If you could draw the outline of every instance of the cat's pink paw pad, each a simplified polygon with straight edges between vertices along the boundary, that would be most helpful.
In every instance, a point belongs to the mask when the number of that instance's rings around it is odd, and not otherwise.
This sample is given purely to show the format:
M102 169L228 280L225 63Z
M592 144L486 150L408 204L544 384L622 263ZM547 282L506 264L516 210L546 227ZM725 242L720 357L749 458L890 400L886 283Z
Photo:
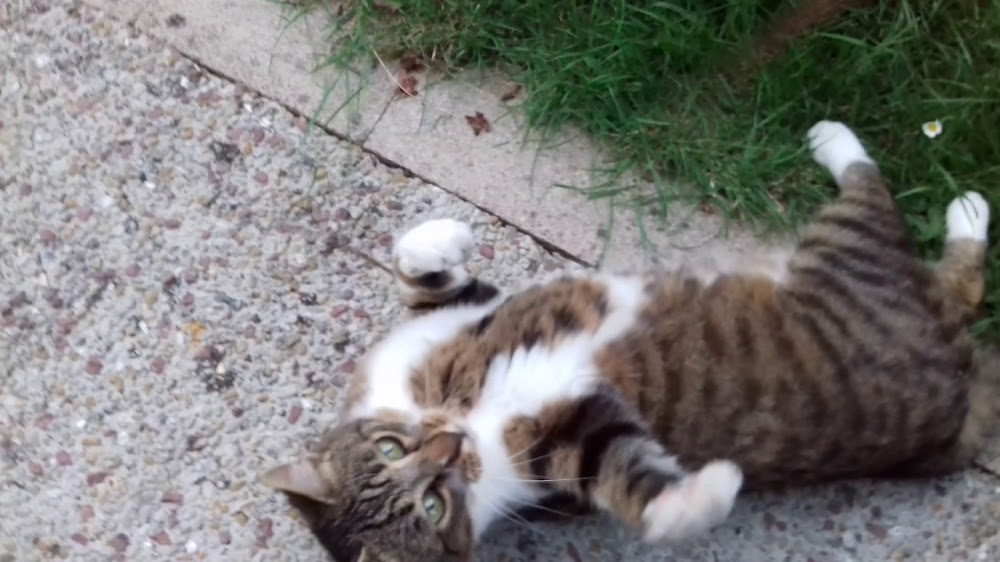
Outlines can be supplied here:
M398 268L404 274L410 277L418 277L425 274L446 271L462 266L468 259L474 246L474 238L470 226L463 222L450 219L437 219L424 222L405 233L395 244L394 254Z
M743 481L742 472L736 464L728 461L713 461L704 466L699 472L688 477L678 485L669 487L649 502L643 512L642 519L645 530L644 537L647 541L657 543L670 543L680 541L705 532L726 519L731 511Z

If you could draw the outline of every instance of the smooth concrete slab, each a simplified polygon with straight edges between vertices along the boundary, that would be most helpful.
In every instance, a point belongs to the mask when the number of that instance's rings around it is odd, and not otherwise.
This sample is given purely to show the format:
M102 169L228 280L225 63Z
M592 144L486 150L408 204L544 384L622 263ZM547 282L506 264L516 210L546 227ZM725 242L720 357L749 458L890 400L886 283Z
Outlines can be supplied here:
M164 39L185 55L328 126L345 137L360 142L366 138L387 104L396 94L394 85L382 72L315 71L328 51L326 19L322 13L292 21L290 12L283 9L279 2L262 0L84 0L114 18L127 22L137 30Z
M591 172L600 161L597 153L588 141L581 137L525 143L525 132L515 112L490 91L497 89L497 82L469 75L461 79L441 81L418 74L423 87L417 97L396 100L388 106L384 115L365 143L366 148L402 165L434 183L589 263L599 262L604 242L602 232L608 225L607 202L591 202L576 192L552 186L588 186L592 183ZM466 117L474 117L479 113L489 124L489 130L476 135ZM546 150L543 143L553 145Z
M246 87L204 72L160 40L73 2L53 2L48 11L31 14L0 30L0 372L0 560L323 560L322 551L279 496L258 485L259 470L298 455L303 443L336 419L339 396L356 360L399 316L390 277L383 267L392 234L427 216L455 216L472 222L480 242L473 267L512 286L578 266L467 202L377 162L356 146L328 136L303 133L300 119L272 100L251 96ZM501 525L477 553L476 561L661 562L668 560L745 561L994 560L1000 557L1000 477L971 469L951 477L919 482L848 483L743 497L731 520L704 538L673 549L652 548L605 519L584 519L569 524Z

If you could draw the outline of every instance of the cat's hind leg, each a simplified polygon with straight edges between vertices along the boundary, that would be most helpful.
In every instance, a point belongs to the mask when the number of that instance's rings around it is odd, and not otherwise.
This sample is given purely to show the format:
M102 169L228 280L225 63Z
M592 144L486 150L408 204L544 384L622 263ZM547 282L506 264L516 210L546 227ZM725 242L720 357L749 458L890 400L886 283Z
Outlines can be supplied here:
M876 163L868 154L855 134L843 123L821 120L809 130L807 136L814 160L828 170L841 190L839 196L823 207L804 235L800 249L830 250L845 258L860 256L863 249L872 250L880 265L892 250L898 250L908 258L915 258L906 227Z
M814 160L828 170L843 190L845 186L845 174L851 166L857 164L875 166L874 162L868 154L855 134L843 123L832 121L819 121L808 131L807 135Z
M931 266L937 282L931 288L930 298L939 308L940 321L946 333L971 345L967 332L968 325L975 317L983 298L985 281L985 260L990 213L988 204L979 193L968 192L951 201L946 212L947 232L942 259ZM906 475L923 476L942 474L965 468L973 461L985 444L1000 428L1000 351L981 345L973 354L971 381L965 399L966 408L961 429L950 446L935 451L907 468Z
M465 267L475 243L472 231L468 224L450 219L437 219L423 222L405 233L396 242L393 249L393 270L400 292L400 300L408 307L418 310L432 309L455 304L483 304L495 298L500 292L494 285L469 275Z
M829 171L840 189L839 196L824 206L804 231L791 259L785 284L791 299L810 311L822 310L823 319L839 332L833 338L843 341L854 340L869 341L873 325L858 313L874 317L879 322L901 322L922 319L927 315L922 290L928 272L915 253L905 224L876 164L850 129L842 123L821 120L810 129L807 136L814 160ZM878 330L892 332L891 325Z
M808 130L807 136L813 159L831 174L840 189L840 196L822 210L818 221L823 222L823 214L846 215L867 215L895 230L903 230L904 226L896 211L894 200L886 187L878 167L852 130L843 123L831 121L819 121ZM829 213L831 209L841 212Z
M966 320L977 311L982 301L985 285L985 260L990 213L988 204L980 193L968 192L952 200L946 211L946 222L947 232L942 259L932 266L938 281L945 292L946 304L955 308L957 313Z

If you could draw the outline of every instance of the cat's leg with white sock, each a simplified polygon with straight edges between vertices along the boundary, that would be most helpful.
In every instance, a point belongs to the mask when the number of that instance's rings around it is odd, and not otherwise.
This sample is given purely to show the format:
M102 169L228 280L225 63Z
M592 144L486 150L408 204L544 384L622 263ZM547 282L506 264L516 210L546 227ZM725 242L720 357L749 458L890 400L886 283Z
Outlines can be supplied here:
M809 129L807 136L813 159L831 174L840 189L838 196L822 208L815 219L803 231L798 245L789 263L789 274L784 284L796 298L813 295L818 285L817 276L857 279L859 283L868 283L877 278L882 285L888 286L906 282L917 259L904 221L876 163L851 129L842 123L821 120Z
M875 166L874 161L868 154L855 134L843 123L831 121L820 121L811 127L807 134L810 147L815 161L827 169L842 188L841 181L850 166L857 164Z
M929 301L934 303L942 326L966 327L977 319L985 292L985 271L990 213L989 205L981 193L967 192L952 200L946 211L946 235L942 259L930 265L937 281L929 289ZM962 428L951 445L938 448L907 469L907 475L923 477L946 474L966 468L977 458L984 447L1000 430L1000 360L992 350L985 348L975 355Z
M742 485L742 473L736 464L728 461L713 461L698 471L687 476L676 485L666 488L649 503L643 511L644 537L648 542L669 543L686 539L706 532L726 519L732 510L736 497Z
M450 219L437 219L423 222L405 233L398 239L393 248L393 267L402 303L414 309L429 309L456 304L483 304L495 298L501 292L495 286L469 275L465 266L476 243L470 226L466 223Z
M711 461L696 471L686 471L678 466L675 459L664 452L650 436L646 442L619 442L611 447L616 458L610 459L609 470L603 471L593 489L593 498L596 504L636 527L647 542L667 545L701 535L725 520L731 512L743 482L742 470L734 463L724 460Z
M526 451L526 456L537 461L522 466L531 466L534 473L525 475L527 479L546 483L562 492L576 495L631 526L648 542L668 544L704 533L727 518L743 482L742 472L735 463L723 460L713 461L694 471L684 469L645 428L630 409L615 394L602 392L566 406L567 411L557 416L564 421L556 424L543 435L534 436L535 446Z
M990 217L989 205L981 194L974 192L967 192L951 201L946 210L946 236L942 258L932 266L940 284L944 289L951 305L963 320L969 320L979 310L985 291L985 265L987 246L987 235Z

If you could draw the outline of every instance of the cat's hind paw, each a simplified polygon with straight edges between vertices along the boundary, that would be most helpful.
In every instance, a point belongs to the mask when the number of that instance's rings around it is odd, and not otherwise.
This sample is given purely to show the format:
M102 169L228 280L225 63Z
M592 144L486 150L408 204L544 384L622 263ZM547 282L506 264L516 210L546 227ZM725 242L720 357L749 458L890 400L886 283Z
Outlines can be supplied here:
M642 514L645 540L655 543L673 543L704 533L727 518L730 513L743 482L742 470L734 463L729 461L713 461L704 466L700 471L685 478L680 484L668 487L648 503Z
M988 204L980 193L970 191L954 199L949 205L946 212L947 240L968 239L984 242L987 238L987 233L989 224L990 212Z
M395 264L400 273L411 278L418 278L425 275L450 271L455 267L461 268L469 258L474 245L474 238L470 226L466 223L450 219L437 219L424 222L408 231L396 242L393 253Z
M835 179L839 180L844 172L850 165L858 162L873 163L855 134L843 123L823 120L817 123L811 127L807 134L809 145L815 161L827 169Z

